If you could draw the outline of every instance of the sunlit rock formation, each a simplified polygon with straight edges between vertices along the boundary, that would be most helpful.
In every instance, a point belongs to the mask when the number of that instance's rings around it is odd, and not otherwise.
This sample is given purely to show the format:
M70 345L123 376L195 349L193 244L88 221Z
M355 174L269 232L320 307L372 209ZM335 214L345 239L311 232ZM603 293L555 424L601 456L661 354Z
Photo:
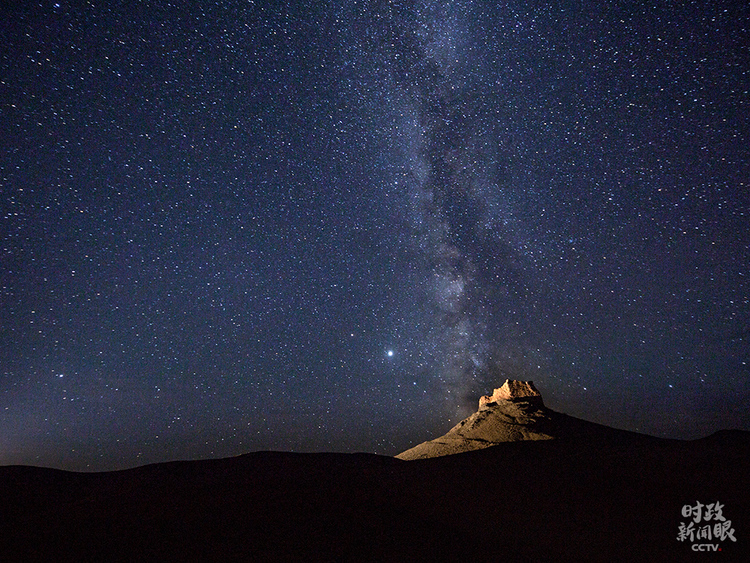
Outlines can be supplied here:
M493 394L481 397L479 401L479 410L456 425L441 437L422 443L395 456L403 460L415 460L455 454L494 446L502 443L529 440L545 440L564 437L581 437L612 430L598 424L579 419L551 410L545 406L540 393L530 381L507 380L500 388L495 388Z

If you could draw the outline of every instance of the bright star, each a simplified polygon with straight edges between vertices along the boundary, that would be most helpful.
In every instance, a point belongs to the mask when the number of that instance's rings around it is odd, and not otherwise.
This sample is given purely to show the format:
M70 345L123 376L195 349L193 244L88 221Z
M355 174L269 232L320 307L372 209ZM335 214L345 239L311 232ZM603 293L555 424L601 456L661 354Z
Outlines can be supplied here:
M388 350L387 352L387 356L390 357L392 357L394 355L394 351L392 350Z

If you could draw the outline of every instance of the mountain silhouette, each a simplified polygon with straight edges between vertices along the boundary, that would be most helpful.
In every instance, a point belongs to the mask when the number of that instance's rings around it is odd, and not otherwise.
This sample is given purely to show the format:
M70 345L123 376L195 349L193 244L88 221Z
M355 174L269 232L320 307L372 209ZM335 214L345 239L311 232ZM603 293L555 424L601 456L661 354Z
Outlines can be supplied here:
M497 392L484 399L479 411L447 434L464 439L468 452L409 460L371 454L257 452L226 459L170 462L106 473L80 473L26 466L0 466L0 561L247 561L251 562L334 561L338 562L491 561L516 562L748 561L750 432L727 429L698 440L686 441L656 438L585 422L547 409L539 396L518 396L524 386L510 386L510 397ZM685 505L721 503L724 517L733 527L736 539L678 541ZM692 547L701 544L716 545L722 552L698 553ZM482 437L492 437L493 447L475 448Z

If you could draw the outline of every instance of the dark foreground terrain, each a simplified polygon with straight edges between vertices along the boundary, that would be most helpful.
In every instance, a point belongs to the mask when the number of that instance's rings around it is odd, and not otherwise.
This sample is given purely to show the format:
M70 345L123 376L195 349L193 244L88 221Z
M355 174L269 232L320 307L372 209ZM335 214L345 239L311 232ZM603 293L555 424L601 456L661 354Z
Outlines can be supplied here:
M163 463L119 472L87 474L20 466L0 467L0 561L474 561L478 562L555 561L747 561L750 532L750 432L725 431L691 442L658 439L614 430L606 436L509 443L478 451L420 461L407 461L367 454L304 454L261 452L220 460ZM724 517L732 521L736 541L677 541L684 504L722 502ZM694 552L693 543L719 544L721 552Z

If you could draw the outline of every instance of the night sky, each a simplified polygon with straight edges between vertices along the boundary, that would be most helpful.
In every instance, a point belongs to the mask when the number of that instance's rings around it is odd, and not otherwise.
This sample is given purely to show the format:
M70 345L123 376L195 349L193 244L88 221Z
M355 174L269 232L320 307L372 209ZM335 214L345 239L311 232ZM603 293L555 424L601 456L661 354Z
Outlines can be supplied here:
M99 0L84 2L2 2L0 23L0 464L30 464L81 470L115 469L166 460L228 456L259 450L370 452L392 455L443 432L476 409L478 398L509 378L533 380L553 409L615 427L671 438L699 438L721 428L750 428L750 9L741 2L565 2L559 3L479 1L185 2Z

